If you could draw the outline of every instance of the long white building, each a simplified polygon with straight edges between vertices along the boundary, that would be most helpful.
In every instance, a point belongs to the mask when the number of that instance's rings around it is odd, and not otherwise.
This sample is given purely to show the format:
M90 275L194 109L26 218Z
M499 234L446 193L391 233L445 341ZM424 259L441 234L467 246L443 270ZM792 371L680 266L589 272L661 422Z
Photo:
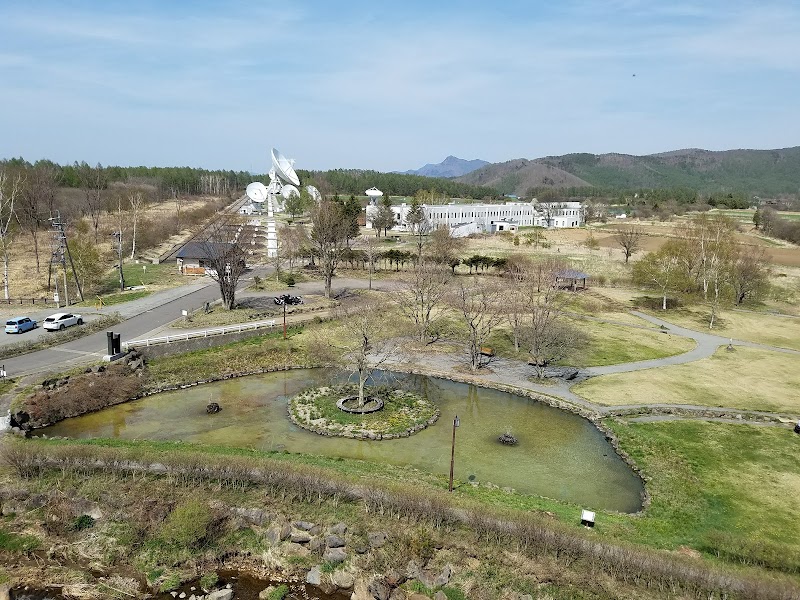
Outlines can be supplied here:
M541 203L507 202L503 204L462 204L422 205L427 220L432 228L447 226L455 236L460 236L478 232L491 233L502 231L514 231L521 226L539 226L549 228L563 228L580 227L584 222L581 202L563 202ZM393 230L408 230L407 215L411 208L410 204L403 204L391 207L395 217L395 224ZM374 205L368 205L366 212L366 227L372 227L372 217L379 208Z

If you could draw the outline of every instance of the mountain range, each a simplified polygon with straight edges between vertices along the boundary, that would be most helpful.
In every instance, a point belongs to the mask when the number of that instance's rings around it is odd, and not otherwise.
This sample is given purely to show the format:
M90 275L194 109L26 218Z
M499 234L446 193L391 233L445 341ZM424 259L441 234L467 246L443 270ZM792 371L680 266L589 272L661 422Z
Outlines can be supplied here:
M487 165L459 177L455 181L494 188L504 194L527 195L530 188L553 187L577 187L590 186L611 189L668 188L688 188L701 192L738 192L768 196L800 193L800 147L770 150L743 150L711 151L699 149L687 149L642 156L612 153L598 155L581 153L545 157L532 160L522 159Z
M489 162L480 159L468 160L458 158L451 155L444 159L441 163L435 164L430 163L418 169L406 171L402 173L429 177L453 178L465 175L490 164Z

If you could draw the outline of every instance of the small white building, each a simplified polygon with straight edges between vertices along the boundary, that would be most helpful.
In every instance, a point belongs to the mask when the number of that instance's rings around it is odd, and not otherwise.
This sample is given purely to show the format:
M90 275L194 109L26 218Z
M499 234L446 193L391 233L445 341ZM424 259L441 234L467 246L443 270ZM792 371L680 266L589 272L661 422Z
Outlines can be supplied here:
M503 204L464 204L422 205L427 220L432 228L443 226L453 229L473 222L481 233L493 233L501 231L516 231L518 227L537 226L552 228L568 228L581 226L584 222L583 208L580 202L557 202L543 203L507 202ZM391 206L395 216L394 230L407 230L406 220L411 205L404 203L398 206ZM374 205L369 205L366 211L366 227L372 227L371 217L379 209Z

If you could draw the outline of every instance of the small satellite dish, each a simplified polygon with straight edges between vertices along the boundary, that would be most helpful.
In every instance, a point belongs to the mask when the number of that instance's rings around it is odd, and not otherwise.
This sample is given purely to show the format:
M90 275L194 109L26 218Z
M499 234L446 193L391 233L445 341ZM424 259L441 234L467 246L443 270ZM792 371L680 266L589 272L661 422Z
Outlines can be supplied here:
M300 185L300 182L291 162L284 157L277 149L273 148L271 152L272 162L278 176L282 178L283 180L296 186Z
M365 194L371 198L375 198L384 196L383 192L375 187L373 187L367 190L366 190Z
M306 186L306 190L315 202L320 202L322 198L320 191L314 186L310 185Z
M293 196L300 196L299 190L293 185L288 185L288 184L282 187L281 193L284 198L288 199Z
M247 186L246 190L246 194L253 202L262 203L266 201L267 197L267 189L265 185L260 182L253 182Z

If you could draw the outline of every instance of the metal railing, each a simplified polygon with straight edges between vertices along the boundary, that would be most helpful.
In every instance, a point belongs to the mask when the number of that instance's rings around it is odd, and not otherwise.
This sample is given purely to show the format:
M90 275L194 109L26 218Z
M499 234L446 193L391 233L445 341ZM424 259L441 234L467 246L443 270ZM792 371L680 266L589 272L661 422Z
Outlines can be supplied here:
M176 342L227 334L267 328L274 328L276 325L276 320L269 320L223 327L159 337L134 340L122 342L122 347L125 351L132 347L145 347Z

